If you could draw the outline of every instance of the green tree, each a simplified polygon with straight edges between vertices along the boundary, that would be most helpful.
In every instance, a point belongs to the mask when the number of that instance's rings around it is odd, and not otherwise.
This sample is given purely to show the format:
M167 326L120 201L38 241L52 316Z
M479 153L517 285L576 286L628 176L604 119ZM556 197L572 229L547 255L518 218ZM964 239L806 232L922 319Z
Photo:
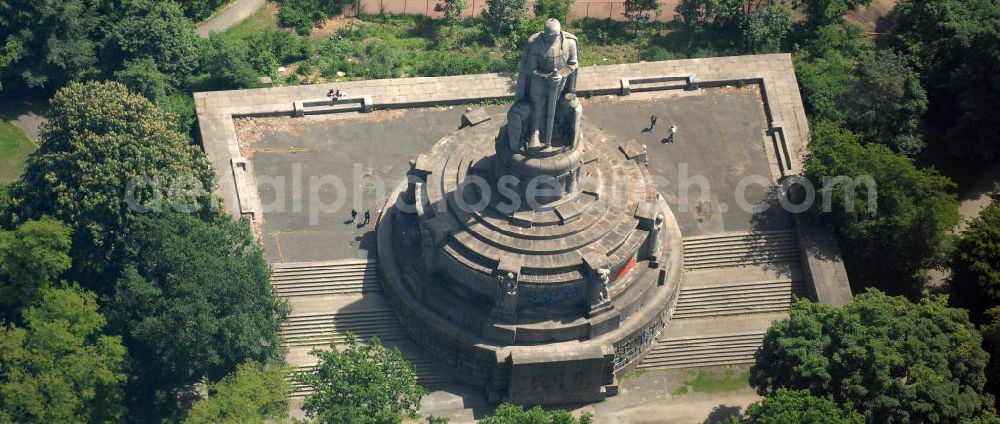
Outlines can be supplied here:
M114 75L116 80L124 84L134 92L138 93L155 102L157 102L166 97L167 93L171 90L171 85L166 76L158 68L154 59L147 57L126 62L120 70L116 71Z
M206 222L190 214L172 212L147 214L135 218L129 230L130 235L122 249L123 271L107 307L111 327L123 336L136 367L129 392L140 405L149 405L154 400L205 379L215 381L236 369L237 365L249 361L265 363L282 360L278 331L288 312L287 304L276 297L269 282L270 268L246 220L237 222L226 216L220 216L212 222ZM170 408L173 404L168 401L161 407Z
M101 335L106 319L99 313L95 294L77 288L43 288L39 302L23 311L24 329L13 325L0 327L0 422L39 423L68 422L117 422L121 415L122 388L127 378L124 370L127 353L119 337Z
M904 57L890 50L878 50L875 54L869 55L861 60L857 71L858 77L851 86L842 94L839 105L845 116L848 127L860 134L865 141L884 143L898 153L914 155L923 149L924 144L920 131L922 117L927 108L926 94L917 76L908 65Z
M983 315L979 329L983 337L983 347L991 357L987 367L986 374L986 390L995 397L1000 394L1000 306L994 306L986 311Z
M208 397L196 403L184 421L185 424L256 424L284 422L288 420L288 395L291 388L285 377L285 369L278 367L265 367L253 362L238 365L235 372L228 375L218 382L209 386Z
M226 37L216 34L212 34L209 39L204 41L201 51L201 57L199 63L199 72L208 75L213 88L220 89L231 89L255 87L258 83L258 79L261 74L253 67L248 59L251 54L249 46L242 40Z
M862 413L868 422L890 423L929 422L957 422L993 413L992 396L984 394L985 368L989 356L981 348L982 337L971 323L965 310L947 307L947 298L942 296L927 297L915 304L902 297L887 296L875 289L855 296L853 302L840 308L801 300L793 305L789 318L775 322L767 332L750 373L749 382L763 396L773 396L781 389L806 390L815 396L831 396L838 403Z
M71 266L69 252L71 245L70 237L71 229L59 221L47 217L37 221L28 221L20 225L14 231L0 231L0 306L4 307L1 317L11 322L19 316L21 308L34 304L40 296L41 290L55 282L59 276Z
M173 119L142 96L130 92L121 83L72 83L55 94L51 101L49 122L42 127L40 148L29 158L25 173L12 189L12 206L16 223L49 215L64 221L74 229L73 248L74 269L88 274L105 269L117 253L117 247L125 240L127 226L137 215L136 210L174 208L211 214L215 202L205 190L212 187L213 173L204 155L181 134L173 130ZM87 277L88 287L102 294L107 293L106 281Z
M558 20L565 25L568 21L574 0L535 0L533 8L535 16L544 20L549 18L553 18Z
M454 23L468 7L468 3L464 0L441 0L440 2L436 3L434 9L435 11L443 14L444 21L451 27Z
M297 379L315 391L305 399L303 407L308 416L322 423L399 423L403 413L413 416L420 409L420 399L426 391L417 384L414 369L402 356L398 349L384 347L376 336L368 344L360 344L352 334L348 334L345 346L331 345L329 350L315 349L309 353L319 359L315 370L302 373Z
M118 69L129 61L147 58L152 59L154 63L175 87L179 87L190 75L197 66L198 54L198 39L193 25L183 14L178 4L171 1L138 0L127 3L124 18L114 26L108 37L105 53L112 69Z
M777 51L784 41L792 27L792 17L791 10L783 1L773 0L750 4L742 0L681 0L675 9L685 23L693 29L707 26L715 29L719 36L730 39L733 45L741 46L743 51L749 53L760 53Z
M184 15L191 19L193 21L197 22L209 17L222 5L226 4L226 0L184 0L179 2L184 11Z
M805 4L808 25L813 28L817 28L823 26L842 22L843 16L860 6L864 6L870 4L872 0L802 0L799 2Z
M517 25L519 21L525 19L527 8L527 0L486 0L487 7L482 14L482 18L491 32L495 39L508 35Z
M6 67L0 75L0 80L6 88L42 88L52 90L57 89L69 81L89 78L99 74L97 55L99 43L94 42L102 37L100 10L96 6L100 3L81 0L8 0L0 3L0 39L4 42L3 55Z
M952 182L932 169L918 169L910 158L895 154L882 144L861 145L859 136L828 121L813 122L810 146L811 153L806 161L806 176L817 189L813 210L836 228L852 283L857 287L876 286L897 294L919 295L924 280L923 271L944 261L947 231L958 222L958 203Z
M812 119L842 122L845 113L839 104L842 95L853 83L856 78L853 72L856 58L869 54L874 48L873 44L862 36L863 29L859 26L848 23L826 25L818 28L796 53L794 65L807 115Z
M771 53L778 52L792 28L792 10L782 1L770 1L751 10L746 16L742 24L742 37L744 51L751 53Z
M644 18L644 15L648 13L651 16L653 12L658 12L660 5L658 0L624 0L624 10L623 14L628 20L633 22L634 30L637 36L638 33L640 20Z
M588 413L584 414L578 419L568 412L564 410L547 411L538 406L525 410L522 406L504 403L498 406L492 415L484 418L479 422L482 424L590 424L592 421L592 416Z
M805 424L816 423L839 424L865 424L864 417L857 412L839 405L829 395L820 397L814 396L807 390L795 391L782 388L778 388L773 394L768 396L763 400L752 404L747 407L746 418L738 421L750 424L785 424L798 423Z
M893 46L913 63L927 92L929 107L926 116L928 127L936 134L931 140L931 156L938 164L947 164L959 171L971 168L970 164L990 163L1000 156L1000 146L994 137L1000 132L1000 120L995 119L1000 106L1000 85L996 84L995 76L1000 68L1000 3L993 0L902 0L894 7L893 24L889 38Z
M970 221L968 226L961 234L952 253L951 264L951 285L961 305L969 308L977 315L987 309L1000 304L1000 204L995 201L980 212L978 217Z

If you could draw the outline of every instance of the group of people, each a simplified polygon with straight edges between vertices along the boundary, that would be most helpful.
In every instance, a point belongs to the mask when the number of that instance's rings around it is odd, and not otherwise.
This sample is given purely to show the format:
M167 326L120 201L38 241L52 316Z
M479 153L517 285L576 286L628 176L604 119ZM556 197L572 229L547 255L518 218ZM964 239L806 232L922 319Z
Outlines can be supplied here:
M368 225L370 223L371 215L369 210L365 210L363 216L363 221L361 225L364 226ZM351 221L352 223L356 221L358 215L358 211L352 207L351 214Z
M667 137L663 138L661 141L662 144L671 144L675 142L676 132L677 134L677 128L676 124L672 124L669 129L669 133ZM657 118L655 115L651 115L650 119L650 123L649 130L651 131L655 126L657 122Z

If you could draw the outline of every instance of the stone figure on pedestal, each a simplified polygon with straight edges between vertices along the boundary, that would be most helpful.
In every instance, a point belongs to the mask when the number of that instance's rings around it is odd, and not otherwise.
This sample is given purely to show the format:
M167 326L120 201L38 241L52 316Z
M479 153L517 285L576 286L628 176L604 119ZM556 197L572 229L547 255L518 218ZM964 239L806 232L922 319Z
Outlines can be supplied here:
M518 285L516 276L510 272L496 276L499 282L498 287L500 291L497 298L496 312L502 317L510 319L516 316Z
M591 295L591 305L599 305L609 301L609 296L610 276L611 272L608 267L600 267L595 272L596 279L593 285Z
M554 129L561 123L570 126L569 131L573 135L563 142L571 148L575 141L578 126L579 113L573 115L572 111L579 111L579 103L575 96L576 72L578 67L577 48L577 38L572 34L562 31L560 23L553 18L546 21L544 31L536 34L529 38L521 60L515 92L515 104L508 113L508 135L513 143L521 144L526 136L528 148L539 148L552 146ZM558 114L561 119L557 122Z

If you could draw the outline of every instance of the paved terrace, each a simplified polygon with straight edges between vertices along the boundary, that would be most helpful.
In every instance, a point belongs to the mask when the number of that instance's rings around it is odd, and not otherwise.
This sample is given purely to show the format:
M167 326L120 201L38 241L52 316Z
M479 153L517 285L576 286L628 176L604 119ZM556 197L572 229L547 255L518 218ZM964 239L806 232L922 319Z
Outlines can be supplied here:
M339 89L377 109L404 108L450 104L474 103L494 99L509 99L513 97L514 74L480 74L446 77L428 77L373 80L312 85L194 93L204 150L217 170L233 170L220 173L218 190L223 198L226 210L236 216L247 214L260 216L259 199L243 161L232 118L243 116L289 116L304 108L302 101L323 99L326 92L333 88ZM580 69L578 92L582 95L628 94L643 91L696 89L703 86L758 84L764 99L764 107L768 122L768 133L773 138L772 175L779 176L798 173L807 147L808 126L789 54L774 54L694 59L585 67ZM360 113L360 104L357 110L340 113Z

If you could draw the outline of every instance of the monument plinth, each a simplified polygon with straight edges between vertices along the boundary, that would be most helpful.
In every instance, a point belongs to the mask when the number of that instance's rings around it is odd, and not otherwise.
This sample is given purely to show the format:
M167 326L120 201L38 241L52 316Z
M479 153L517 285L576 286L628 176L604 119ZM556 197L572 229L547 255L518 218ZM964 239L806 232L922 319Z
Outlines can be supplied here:
M385 291L413 340L456 370L461 380L484 387L492 400L506 400L522 404L550 404L597 401L615 390L616 376L638 362L666 324L679 287L681 258L680 233L672 214L652 183L640 144L616 139L586 121L575 93L577 38L560 30L557 20L548 20L545 31L530 38L521 65L514 102L505 119L490 119L450 134L413 162L409 181L390 197L378 226L379 264Z

